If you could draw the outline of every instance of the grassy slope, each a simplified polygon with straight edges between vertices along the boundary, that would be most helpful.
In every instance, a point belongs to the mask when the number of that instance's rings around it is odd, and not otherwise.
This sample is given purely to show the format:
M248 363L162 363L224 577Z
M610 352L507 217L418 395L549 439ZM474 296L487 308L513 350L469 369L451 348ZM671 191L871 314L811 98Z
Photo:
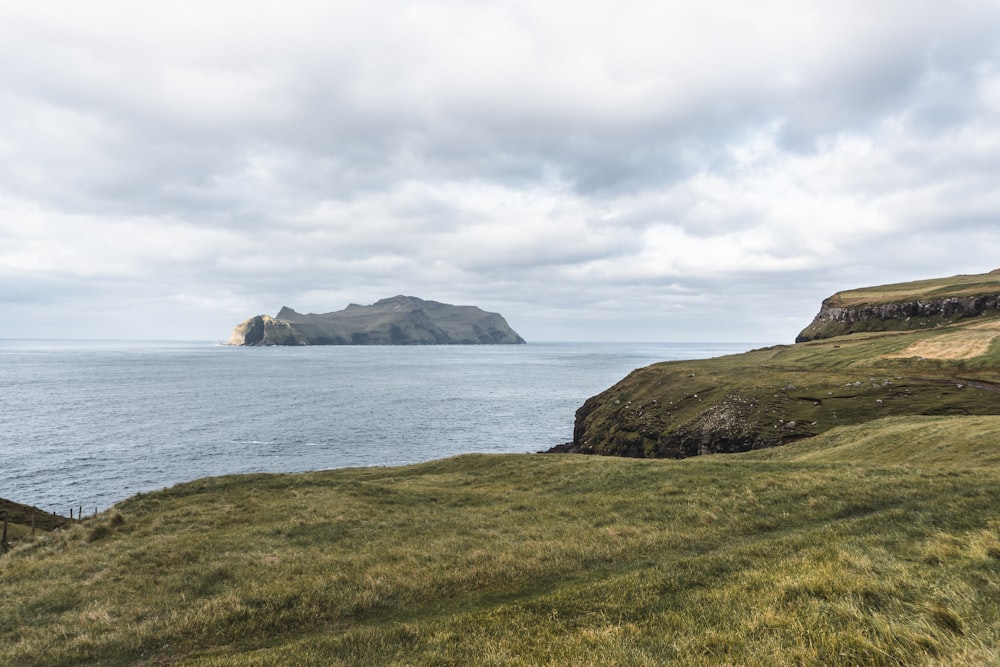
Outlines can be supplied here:
M29 533L32 525L38 530L48 531L58 528L68 527L72 523L71 519L50 513L35 507L0 498L0 521L5 514L9 521L9 534L17 528L17 535L21 534L20 528L27 528Z
M718 451L734 451L774 445L825 432L837 426L861 423L881 417L917 415L1000 415L1000 319L981 317L933 330L860 334L761 350L708 360L667 362L640 369L585 404L578 414L575 441L589 452L637 456L681 456L697 454L700 443L709 442ZM952 358L970 350L966 343L975 343L972 358Z
M681 427L724 440L766 434L780 441L818 434L782 448L677 461L555 456L467 456L403 468L206 479L133 499L69 529L25 541L0 562L0 601L0 664L34 665L119 664L263 665L286 664L678 664L803 665L996 664L1000 659L1000 420L999 413L1000 348L980 319L942 330L854 336L698 362L676 362L643 368L593 401L585 431L638 454L666 453L662 434ZM975 337L974 356L955 357Z
M1000 658L1000 518L997 419L927 418L916 428L899 419L842 430L782 449L675 461L544 455L465 456L410 467L208 479L135 498L70 530L27 544L0 560L0 587L18 594L0 596L0 664L35 665L117 664L254 665L301 664L614 664L659 665L995 664ZM944 443L934 429L947 429Z
M796 341L817 340L851 333L893 330L923 330L951 324L971 315L964 312L965 308L974 308L970 302L959 309L957 305L944 302L963 297L983 297L980 306L995 316L997 309L988 307L987 302L995 302L1000 290L1000 270L986 274L957 276L862 288L839 292L823 301L823 308L814 320L796 337ZM827 308L857 309L854 316L827 312Z
M965 275L862 288L839 292L828 300L832 306L843 307L912 301L920 299L929 300L953 297L974 296L982 294L995 294L1000 291L1000 270L985 274Z
M821 462L850 464L859 462L868 465L905 465L944 468L1000 468L1000 416L936 417L887 417L855 426L840 427L814 439L797 443L793 446L763 450L746 454L747 460L791 461L817 463Z

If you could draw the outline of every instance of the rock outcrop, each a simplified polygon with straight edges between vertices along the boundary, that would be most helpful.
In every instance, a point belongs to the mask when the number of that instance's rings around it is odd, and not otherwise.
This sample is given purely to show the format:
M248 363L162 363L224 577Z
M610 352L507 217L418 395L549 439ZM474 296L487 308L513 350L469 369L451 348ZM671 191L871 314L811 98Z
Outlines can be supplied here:
M932 300L918 300L894 303L838 307L832 299L825 300L813 321L796 338L797 343L861 332L904 330L927 328L953 323L961 319L978 316L988 313L1000 313L1000 294L978 296L954 297Z
M526 342L507 323L501 315L484 311L474 306L458 306L401 295L381 300L370 306L351 304L344 310L323 314L302 314L284 306L275 317L260 315L248 319L236 326L227 344L244 346L295 345L418 345L441 344L522 344Z
M862 332L916 330L948 325L967 318L1000 313L1000 272L994 271L988 274L922 281L838 293L824 300L816 317L796 338L797 343Z
M773 447L817 435L836 427L863 423L889 416L1000 415L1000 272L976 276L961 276L842 292L825 301L820 314L800 337L811 342L766 348L713 359L665 362L635 370L620 382L586 401L577 411L572 441L549 451L640 457L684 457Z
M259 315L246 320L235 327L226 345L248 346L271 345L306 345L310 344L306 337L294 331L290 323L272 317L268 315Z

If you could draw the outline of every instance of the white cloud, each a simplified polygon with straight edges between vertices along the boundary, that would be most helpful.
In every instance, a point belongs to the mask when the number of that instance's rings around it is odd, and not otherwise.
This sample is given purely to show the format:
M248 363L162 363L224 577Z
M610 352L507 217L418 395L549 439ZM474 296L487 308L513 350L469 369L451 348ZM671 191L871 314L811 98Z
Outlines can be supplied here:
M127 320L134 335L224 337L234 319L287 306L327 311L401 292L524 314L528 337L684 338L718 330L718 321L744 308L763 323L749 337L795 336L774 328L810 316L823 295L859 284L996 268L1000 172L1000 55L993 34L1000 8L977 2L938 3L664 2L589 0L574 3L410 1L398 2L121 2L37 2L4 5L0 36L0 275L7 285L0 300L24 316L7 320L0 337L59 330L54 302L86 333L88 312Z

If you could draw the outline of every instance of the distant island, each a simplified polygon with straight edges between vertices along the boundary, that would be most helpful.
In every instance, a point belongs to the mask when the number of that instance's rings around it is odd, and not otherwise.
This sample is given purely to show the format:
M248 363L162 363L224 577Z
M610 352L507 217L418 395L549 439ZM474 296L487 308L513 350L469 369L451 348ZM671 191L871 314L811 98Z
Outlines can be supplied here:
M322 314L301 314L285 305L275 317L260 315L249 318L236 326L227 344L239 346L362 345L458 345L481 344L524 344L525 340L512 329L500 314L484 311L475 306L457 306L410 296L397 295L366 306L351 304L344 310Z

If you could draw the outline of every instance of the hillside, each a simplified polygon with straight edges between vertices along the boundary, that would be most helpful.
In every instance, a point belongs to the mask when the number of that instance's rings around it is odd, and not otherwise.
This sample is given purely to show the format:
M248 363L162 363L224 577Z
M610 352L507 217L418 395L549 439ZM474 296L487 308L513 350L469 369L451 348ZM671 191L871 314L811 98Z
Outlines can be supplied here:
M859 333L764 349L709 360L666 362L637 370L611 388L588 400L577 412L573 443L560 447L564 451L644 457L679 457L718 452L735 452L776 446L821 434L837 426L863 423L881 417L927 415L1000 415L1000 312L986 310L975 316L956 318L954 323L907 330ZM852 304L895 303L897 298L910 299L916 293L956 296L982 289L988 278L1000 281L999 273L844 292L838 299Z
M110 510L48 534L24 535L0 564L0 664L54 667L85 664L210 666L299 665L784 665L997 665L1000 655L1000 318L987 313L933 328L855 334L706 360L657 364L638 370L579 409L573 449L638 457L674 457L749 449L741 453L672 459L617 456L467 455L413 466L203 479L126 500Z
M445 344L524 344L524 340L512 330L501 315L484 311L474 306L457 306L400 295L366 306L352 304L343 310L324 314L301 314L286 306L274 317L259 315L246 320L235 327L227 344L244 346L291 345L422 345Z
M0 598L0 665L292 665L296 664L691 665L986 665L1000 660L1000 469L996 464L1000 418L925 418L918 429L900 433L901 421L886 422L893 449L878 443L844 449L855 435L843 428L789 447L744 454L668 460L532 455L471 455L408 467L206 479L134 498L69 530L29 542L0 560L0 587L11 593ZM866 437L880 430L872 421Z
M0 543L0 553L4 553L8 547L40 531L50 531L69 527L74 523L71 519L50 513L35 507L0 498L0 526L6 519L6 543Z
M954 323L966 318L1000 315L1000 269L987 274L965 275L864 288L840 292L824 300L816 317L796 338L797 343L860 332L926 329Z

